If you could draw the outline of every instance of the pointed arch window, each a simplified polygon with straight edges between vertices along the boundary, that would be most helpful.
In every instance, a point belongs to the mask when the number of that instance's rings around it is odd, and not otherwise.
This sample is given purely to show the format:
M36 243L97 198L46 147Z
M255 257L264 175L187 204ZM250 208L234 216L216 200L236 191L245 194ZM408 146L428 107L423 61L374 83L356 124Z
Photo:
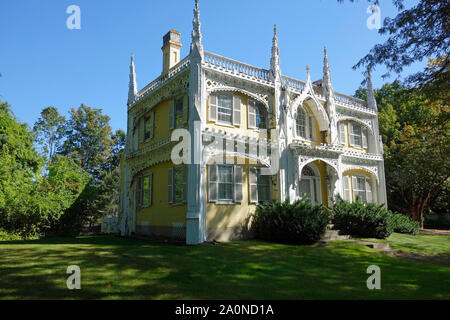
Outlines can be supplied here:
M298 194L300 198L308 198L312 203L317 204L321 204L320 181L320 176L312 167L308 165L303 168L299 185Z
M296 136L310 141L314 141L315 125L314 121L314 117L307 112L303 107L300 107L297 114L296 121Z
M267 129L268 127L268 115L264 105L263 104L252 99L248 99L248 126L249 128L258 129Z

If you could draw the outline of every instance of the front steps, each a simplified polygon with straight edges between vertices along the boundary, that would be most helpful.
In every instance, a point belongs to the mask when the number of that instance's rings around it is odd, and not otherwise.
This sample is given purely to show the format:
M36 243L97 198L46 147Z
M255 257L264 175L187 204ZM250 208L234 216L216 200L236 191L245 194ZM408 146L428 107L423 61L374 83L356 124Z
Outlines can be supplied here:
M333 224L329 224L327 227L327 229L324 236L322 237L321 241L345 240L349 240L351 237L348 235L342 235L340 231L341 230L334 230L334 226Z
M342 235L340 230L335 230L333 224L329 224L326 231L324 236L322 237L321 242L324 243L337 240L339 241L343 241L356 243L364 245L369 248L376 249L387 254L395 254L400 250L392 249L388 243L376 242L365 241L361 240L353 239L348 235Z

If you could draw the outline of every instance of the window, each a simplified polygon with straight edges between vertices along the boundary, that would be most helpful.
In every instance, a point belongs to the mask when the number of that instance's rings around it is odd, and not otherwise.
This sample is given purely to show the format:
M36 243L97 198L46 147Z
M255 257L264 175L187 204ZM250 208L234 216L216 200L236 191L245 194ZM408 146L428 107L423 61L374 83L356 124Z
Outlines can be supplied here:
M176 205L185 203L187 198L186 191L187 171L187 167L184 165L180 165L169 169L168 180L169 178L168 189L168 197L169 203Z
M177 128L181 128L187 123L188 119L188 97L184 95L184 97L169 101L169 129L172 130Z
M233 179L232 177L233 173L232 169L234 169L230 166L218 166L218 200L232 201L233 199L232 190L233 192Z
M300 109L297 115L296 124L296 130L297 136L301 137L306 138L306 112L302 109Z
M300 107L297 114L296 121L296 135L299 137L312 141L314 140L314 132L315 128L314 124L314 120L313 116L308 113L304 108Z
M340 122L338 125L339 135L339 141L341 144L342 145L346 145L347 141L346 133L345 128L345 124L344 122Z
M270 186L271 182L271 176L267 175L261 175L261 168L249 167L250 179L250 203L263 203L271 200Z
M264 105L261 103L252 99L248 99L248 128L252 128L267 129L268 127L268 121L267 112Z
M137 203L142 207L147 207L151 205L152 201L152 174L151 174L138 178L137 188Z
M150 112L152 113L148 116L144 118L144 122L143 127L144 128L143 135L143 140L144 142L152 138L153 138L154 120L154 112Z
M228 125L241 126L241 97L235 93L235 95L229 94L211 94L209 102L209 121L214 122L218 122L222 124Z
M354 147L363 148L367 148L368 142L367 136L367 132L366 128L364 128L359 124L354 122L350 122L349 125L350 145Z
M226 203L224 204L242 202L242 166L218 165L210 165L208 174L209 186L209 202Z
M309 198L312 203L317 204L321 204L320 193L320 178L310 166L305 166L302 171L301 179L299 185L299 191L298 191L300 198Z
M372 202L372 192L371 183L370 179L367 178L363 176L353 176L352 179L353 197L353 202L354 200L355 202L358 197L362 202Z
M184 122L183 115L184 110L183 109L183 98L175 100L174 110L175 118L175 128L179 128L183 126Z
M232 110L233 112L232 103L232 97L229 95L218 95L217 99L218 103L218 107L217 118L219 122L230 124L232 123Z

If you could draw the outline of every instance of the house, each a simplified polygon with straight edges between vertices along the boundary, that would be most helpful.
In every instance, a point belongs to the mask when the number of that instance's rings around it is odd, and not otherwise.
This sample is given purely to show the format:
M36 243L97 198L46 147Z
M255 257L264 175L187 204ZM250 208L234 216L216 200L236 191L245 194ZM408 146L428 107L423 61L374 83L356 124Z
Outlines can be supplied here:
M369 71L367 81L369 98L365 101L336 92L333 88L327 53L325 48L323 78L313 83L308 68L305 82L285 76L281 73L277 31L274 27L270 66L268 70L243 63L203 50L199 6L196 0L194 15L190 55L180 60L181 34L171 29L163 38L163 68L160 76L141 90L137 88L134 59L131 59L128 104L127 140L121 166L119 229L122 235L142 235L186 241L190 246L209 240L227 241L244 237L249 215L254 211L258 203L275 199L283 201L307 197L314 203L330 206L337 194L352 202L358 197L363 200L380 204L386 203L386 192L382 144L378 126L377 109ZM179 148L182 143L188 148Z

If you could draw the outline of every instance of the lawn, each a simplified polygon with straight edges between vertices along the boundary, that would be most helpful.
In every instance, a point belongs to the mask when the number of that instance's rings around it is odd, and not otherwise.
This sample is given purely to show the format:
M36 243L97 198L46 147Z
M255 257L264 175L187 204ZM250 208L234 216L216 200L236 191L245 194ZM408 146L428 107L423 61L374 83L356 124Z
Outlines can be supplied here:
M392 248L398 249L408 253L418 254L426 256L434 256L438 255L443 256L447 256L450 264L450 236L430 235L419 235L413 236L404 234L394 233L386 240L380 240L368 239L372 241L388 242Z
M0 244L0 299L7 299L386 299L450 299L450 267L443 264L415 262L388 256L356 243L334 242L325 245L299 246L276 244L253 241L191 247L158 244L106 236L96 237L60 238L21 242L4 242ZM66 286L66 270L68 265L78 265L81 269L81 290L68 290ZM366 286L366 268L371 265L378 265L381 269L381 290L368 290ZM426 250L428 246L420 245Z

